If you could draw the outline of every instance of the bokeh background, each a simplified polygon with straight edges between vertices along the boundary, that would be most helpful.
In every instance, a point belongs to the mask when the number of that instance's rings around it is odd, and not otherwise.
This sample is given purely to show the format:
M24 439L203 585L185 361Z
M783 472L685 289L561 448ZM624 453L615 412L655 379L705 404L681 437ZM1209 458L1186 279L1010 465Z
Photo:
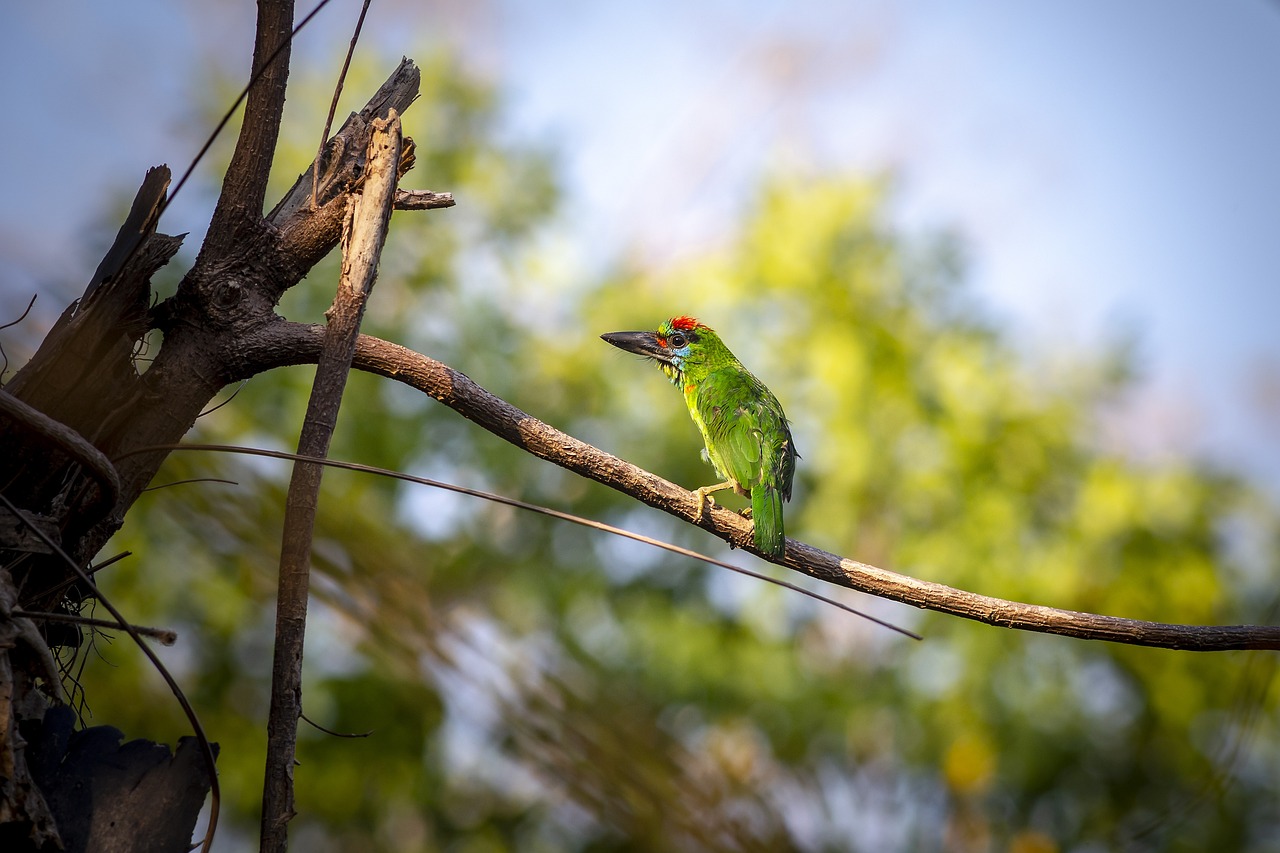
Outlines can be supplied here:
M689 487L708 479L681 402L656 371L602 345L596 335L690 311L709 321L786 405L803 457L787 525L791 535L871 563L1002 597L1171 622L1275 622L1280 469L1279 200L1280 4L1175 2L770 4L375 3L339 115L357 107L404 54L424 67L423 96L405 116L420 158L406 185L456 192L457 209L397 217L366 328L446 361L538 417ZM1280 745L1273 655L1154 652L1004 632L833 593L927 634L917 645L778 590L478 502L330 473L322 503L305 703L312 720L372 737L345 741L303 729L296 845L313 850L1275 850L1280 831ZM253 4L129 3L13 7L0 38L9 186L0 202L0 323L41 294L31 318L1 334L12 370L85 284L147 166L167 161L179 174L243 82L251 47ZM175 486L143 497L112 549L134 551L102 583L140 622L178 626L183 642L166 653L222 749L226 849L254 849L284 467L179 454L159 478L225 476L240 485ZM354 377L333 454L531 499L720 554L719 542L521 454L432 403L378 379ZM280 190L310 161L358 3L335 2L298 38L276 179ZM185 734L180 713L128 646L101 637L81 670L88 716L161 741ZM309 370L259 376L197 425L198 437L290 449L305 405ZM169 294L198 246L231 139L229 134L166 215L161 230L192 235L158 289ZM281 313L319 321L337 274L329 262L289 294Z

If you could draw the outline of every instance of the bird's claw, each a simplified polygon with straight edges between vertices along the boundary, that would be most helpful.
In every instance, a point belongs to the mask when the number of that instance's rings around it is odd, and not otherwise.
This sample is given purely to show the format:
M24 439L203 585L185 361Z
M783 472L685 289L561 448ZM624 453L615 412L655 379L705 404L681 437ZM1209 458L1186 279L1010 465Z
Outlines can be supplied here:
M701 524L704 518L707 507L715 507L715 502L714 497L702 489L698 489L695 493L698 499L698 505L695 517L695 524Z

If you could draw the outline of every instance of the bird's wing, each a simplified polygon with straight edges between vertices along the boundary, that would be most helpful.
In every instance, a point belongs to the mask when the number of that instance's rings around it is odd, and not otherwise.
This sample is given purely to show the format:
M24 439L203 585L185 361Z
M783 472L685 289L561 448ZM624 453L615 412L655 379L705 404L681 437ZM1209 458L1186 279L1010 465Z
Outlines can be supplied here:
M729 468L729 474L746 490L761 482L764 472L763 463L766 445L764 434L760 427L756 407L749 404L737 407L736 417L731 418L724 435L725 461Z
M698 388L694 402L701 417L709 453L721 474L735 481L744 492L761 483L778 490L789 500L796 456L790 431L780 405L768 389L751 375L739 373L727 381L705 381Z
M759 482L779 491L786 500L790 499L796 456L793 440L785 417L778 402L766 391L766 395L754 402L752 417L761 442L759 463L760 467Z
M710 376L699 385L691 403L696 409L695 419L700 421L706 443L708 455L720 474L730 480L744 495L761 476L762 441L750 407L751 393L739 376L722 374Z

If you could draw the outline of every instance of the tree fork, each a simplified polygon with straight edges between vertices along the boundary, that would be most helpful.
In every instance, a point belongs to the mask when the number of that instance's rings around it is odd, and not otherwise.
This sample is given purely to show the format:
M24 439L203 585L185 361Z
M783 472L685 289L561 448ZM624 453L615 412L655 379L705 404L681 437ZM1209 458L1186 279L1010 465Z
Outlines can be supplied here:
M419 93L420 73L413 61L403 60L360 112L353 113L331 139L322 162L321 205L316 210L302 209L292 200L310 192L311 171L307 169L268 217L235 224L238 239L215 251L208 242L175 294L149 311L150 277L176 253L182 239L155 233L155 217L129 218L98 271L108 268L126 240L141 243L121 272L101 284L96 275L84 299L68 308L33 357L4 388L12 397L81 435L108 457L116 458L131 448L177 442L212 399L240 371L247 339L280 319L273 309L284 291L298 283L339 241L347 197L362 183L373 120L406 110ZM164 461L164 452L130 457L116 466L120 494L109 514L86 523L69 500L78 495L91 500L96 489L79 473L69 485L65 476L73 462L65 457L53 472L43 454L47 439L19 420L0 411L0 438L7 451L0 460L0 483L19 505L42 515L58 504L64 549L84 564L122 525L124 515ZM150 369L140 376L132 361L133 347L149 327L164 331L163 342ZM149 172L134 206L150 210L168 184L169 169L159 166ZM41 588L57 587L68 573L58 559L32 557L27 572L42 577ZM398 194L398 206L413 210L452 205L450 195L417 191ZM52 601L23 603L37 610L51 609ZM400 170L412 163L411 147L407 147Z

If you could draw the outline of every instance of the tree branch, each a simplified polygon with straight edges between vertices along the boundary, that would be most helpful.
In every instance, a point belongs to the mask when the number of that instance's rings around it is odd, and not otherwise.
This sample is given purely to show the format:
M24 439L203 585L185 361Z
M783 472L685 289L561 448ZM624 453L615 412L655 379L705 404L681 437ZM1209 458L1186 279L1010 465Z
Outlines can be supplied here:
M120 625L113 621L87 617L72 613L52 612L32 612L15 608L11 612L11 616L24 618L34 622L58 622L119 631ZM176 643L178 635L176 631L170 629L133 625L134 630L140 635L154 639L166 646L172 646ZM53 685L61 685L57 677L57 668L53 667L54 676Z
M1195 651L1218 651L1248 649L1280 649L1280 626L1195 626L1135 620L1010 601L974 593L896 573L830 553L789 538L785 558L773 562L827 582L913 606L1001 627L1126 644ZM690 523L697 517L698 501L691 492L553 428L483 389L460 371L401 346L365 335L360 335L353 367L404 383L427 394L487 430L534 455L617 490ZM323 328L283 321L263 329L248 342L241 379L274 367L315 362L319 355ZM750 523L736 513L717 507L704 514L700 526L733 546L761 556L754 546Z
M352 114L322 150L315 163L302 173L266 218L280 234L279 252L299 270L296 276L274 284L275 289L268 293L273 306L283 292L332 249L340 236L347 195L364 178L371 121L388 117L392 111L402 114L419 95L421 72L412 61L404 58L362 110ZM450 206L453 197L447 194L436 194L440 202L432 206ZM319 178L313 204L313 173L318 169ZM406 149L413 150L406 139Z
M397 190L395 205L396 210L422 210L452 207L456 203L452 194L447 192L441 193L424 190Z
M250 78L257 77L247 96L243 123L223 184L222 190L208 229L208 240L232 238L239 233L238 225L250 222L257 223L262 218L267 182L280 128L289 71L294 5L292 0L259 0L256 37ZM235 239L229 239L225 248L233 247Z
M348 206L348 223L344 231L342 273L324 332L311 394L298 443L298 454L322 458L327 455L348 375L350 371L365 305L376 279L379 260L393 207L402 147L401 123L394 109L387 120L375 119L369 144L368 169L363 191ZM261 827L261 850L283 853L287 848L287 825L294 815L293 769L295 758L298 721L301 715L301 676L308 598L311 548L323 467L311 462L295 462L288 492L280 561L273 674Z
M331 141L322 169L319 211L309 211L311 169L307 170L266 221L240 242L228 237L226 249L201 250L200 258L173 296L152 309L150 323L164 332L164 341L149 370L126 386L132 397L112 396L109 412L96 420L102 435L86 435L111 457L130 448L174 442L185 434L216 393L228 383L229 367L240 362L241 339L248 331L276 320L273 310L281 295L305 276L312 266L338 243L348 193L354 191L366 169L365 159L372 119L386 117L392 109L402 113L418 95L421 74L413 62L405 58L361 110L353 115ZM83 559L97 552L122 523L123 515L163 462L164 453L134 457L119 469L121 492L117 510L71 547ZM84 387L115 388L102 382ZM0 471L8 460L0 453Z

